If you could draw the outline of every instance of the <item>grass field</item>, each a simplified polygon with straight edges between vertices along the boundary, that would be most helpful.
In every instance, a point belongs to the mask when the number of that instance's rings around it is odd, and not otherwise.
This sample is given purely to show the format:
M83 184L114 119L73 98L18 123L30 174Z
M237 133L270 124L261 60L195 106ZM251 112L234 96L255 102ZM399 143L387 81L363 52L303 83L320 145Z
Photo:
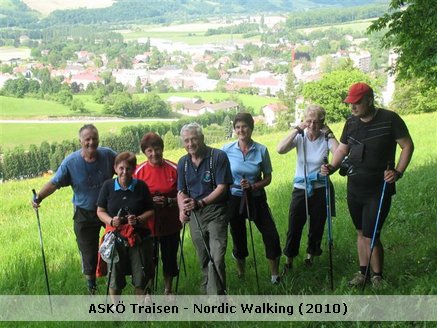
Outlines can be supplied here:
M31 144L40 145L42 141L48 140L53 141L57 141L77 139L78 137L77 133L84 124L93 123L98 129L101 137L109 133L120 134L122 127L127 126L137 125L142 123L147 124L154 121L140 120L142 121L130 121L110 122L90 120L76 123L58 123L54 122L48 123L25 123L21 124L13 123L3 123L0 125L1 129L1 135L0 139L3 149L11 149L22 144L26 148Z
M6 46L8 47L0 47L0 61L3 62L9 61L9 60L18 58L24 60L30 58L31 50L30 48L22 47L18 48L12 47ZM1 8L1 3L0 6Z
M122 126L136 125L141 123L137 121L106 122L102 121L94 121L91 117L88 122L76 123L49 122L45 123L41 122L37 123L32 122L24 123L0 123L0 143L4 149L9 149L21 145L27 147L31 144L39 145L42 141L46 140L59 141L76 138L78 129L85 123L95 123L103 137L106 133L119 133ZM43 120L49 117L54 116L68 120L81 115L70 111L68 107L55 102L30 98L16 98L0 96L0 119L5 120ZM214 102L223 100L229 98L230 94L215 92L189 92L185 93L171 93L159 94L160 97L165 100L172 96L194 97L199 96L204 100ZM272 98L250 95L244 95L236 94L236 97L243 102L245 106L254 108L259 113L262 107L268 103L277 102L278 98ZM91 111L85 115L102 116L103 105L95 103L90 95L74 95L84 102L86 108ZM140 94L139 97L145 97L145 94ZM140 120L145 124L148 120Z
M412 162L404 176L397 185L397 194L394 198L392 208L383 230L382 238L385 248L386 259L384 273L389 286L379 291L367 288L365 294L402 295L436 295L437 249L435 238L437 231L435 220L437 216L437 177L435 173L437 162L437 148L431 146L436 140L435 124L437 113L405 117L416 147ZM0 195L2 199L0 206L0 240L5 241L0 256L0 294L45 294L45 287L35 214L29 204L32 188L38 189L47 181L48 177L18 181L11 181L0 185ZM326 244L322 256L316 259L313 268L304 267L303 260L306 238L301 242L301 255L295 260L295 267L279 286L271 286L260 234L254 230L261 294L324 295L360 295L361 291L348 288L347 282L357 269L357 259L355 242L356 234L348 214L345 199L345 179L336 174L331 177L336 189L337 216L333 223L334 248L333 253L334 279L335 291L330 291L328 281L328 254ZM53 294L84 294L84 289L72 224L71 192L68 187L58 191L43 202L40 212L49 274ZM295 165L295 154L278 155L275 150L278 143L287 133L277 133L253 138L269 147L273 166L273 180L267 191L269 202L280 234L282 247L287 229L287 214ZM228 290L230 294L255 294L256 290L252 261L249 256L246 278L242 280L237 278L233 261L230 255L231 241L229 241L226 259L227 263ZM184 247L188 276L182 276L179 288L180 294L196 294L200 277L197 260L188 235ZM435 327L434 323L367 323L353 322L333 323L325 322L322 327ZM147 323L154 326L204 327L208 326L265 327L266 323ZM184 152L181 148L174 151L165 152L165 157L176 162ZM320 327L322 323L312 322L294 322L293 327ZM79 323L51 323L53 327L79 327ZM126 322L116 325L122 327L142 327L145 323L132 323ZM341 123L331 126L338 137L341 130ZM19 326L44 327L49 324L28 323ZM289 327L291 323L281 321L274 326ZM80 323L80 327L94 327L94 323ZM105 280L100 280L100 291L104 290ZM16 327L18 323L2 324L6 327ZM98 323L103 326L113 327L111 323ZM162 291L162 281L160 279L158 293ZM133 293L128 287L125 293Z
M249 38L245 38L240 34L221 34L217 35L205 36L204 32L170 32L148 31L147 30L141 31L135 31L123 32L122 34L125 40L136 40L140 38L151 38L151 43L153 46L153 39L157 39L168 40L174 42L181 42L190 45L217 44L232 44L233 42L250 41L254 42L260 40L260 36L257 36Z
M302 33L306 33L307 34L313 31L323 31L332 28L344 30L350 30L356 32L365 32L367 29L371 24L374 19L367 19L365 20L359 20L347 23L330 25L317 27L307 28L298 29L297 31Z
M72 114L68 107L58 103L51 101L29 98L17 98L0 96L0 119L22 119L33 118L31 119L46 118L49 116L68 116Z

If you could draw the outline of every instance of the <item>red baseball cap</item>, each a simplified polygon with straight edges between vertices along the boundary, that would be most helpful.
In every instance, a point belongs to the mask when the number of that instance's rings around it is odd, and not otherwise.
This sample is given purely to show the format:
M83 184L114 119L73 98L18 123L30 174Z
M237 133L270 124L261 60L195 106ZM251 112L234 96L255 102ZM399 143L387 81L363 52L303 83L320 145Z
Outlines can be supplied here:
M370 86L365 83L361 82L353 84L352 84L350 88L349 87L348 95L344 100L345 103L349 103L354 104L360 101L363 96L369 94L373 94L373 90Z

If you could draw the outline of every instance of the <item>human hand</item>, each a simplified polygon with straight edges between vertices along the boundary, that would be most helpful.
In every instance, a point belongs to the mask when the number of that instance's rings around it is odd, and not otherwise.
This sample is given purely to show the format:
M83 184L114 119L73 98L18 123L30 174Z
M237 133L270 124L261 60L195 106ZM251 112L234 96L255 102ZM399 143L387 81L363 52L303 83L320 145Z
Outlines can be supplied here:
M299 124L295 126L295 130L296 129L298 134L302 134L303 136L304 132L304 131L308 126L306 122L303 122L299 123Z
M138 224L138 220L136 216L132 214L129 214L127 217L127 221L129 225L134 226Z
M155 206L159 207L163 207L167 205L167 198L164 196L160 194L156 194L158 195L153 196L153 201L155 205Z
M393 183L397 181L402 175L402 174L394 169L389 169L384 171L384 180L388 183Z
M118 216L115 216L111 219L110 223L110 227L111 225L112 227L117 228L121 226L123 218Z
M320 169L320 174L324 176L327 176L331 174L332 172L333 174L334 168L331 166L333 165L327 164L322 164L321 168Z
M181 211L179 213L179 219L182 224L183 224L189 221L190 220L189 216L189 212Z
M326 138L333 137L334 137L334 135L332 131L329 127L328 125L324 125L321 130L321 131L325 136Z
M247 179L243 177L244 178L240 180L240 185L243 190L247 190L252 188L251 187L249 180L247 180Z
M198 205L196 200L192 198L185 198L183 201L183 211L186 212L191 212L193 210L197 209Z
M36 189L32 189L33 195L33 197L31 201L31 205L32 205L34 209L38 209L40 206L40 204L42 200L41 197L40 199L35 190Z

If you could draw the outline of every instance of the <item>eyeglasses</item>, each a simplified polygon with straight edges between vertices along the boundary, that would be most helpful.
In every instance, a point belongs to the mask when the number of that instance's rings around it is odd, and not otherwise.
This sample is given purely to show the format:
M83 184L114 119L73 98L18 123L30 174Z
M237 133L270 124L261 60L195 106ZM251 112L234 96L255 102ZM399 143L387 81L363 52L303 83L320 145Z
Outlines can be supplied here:
M321 124L322 122L323 121L310 120L306 120L306 122L308 125L315 124L313 125L317 124Z

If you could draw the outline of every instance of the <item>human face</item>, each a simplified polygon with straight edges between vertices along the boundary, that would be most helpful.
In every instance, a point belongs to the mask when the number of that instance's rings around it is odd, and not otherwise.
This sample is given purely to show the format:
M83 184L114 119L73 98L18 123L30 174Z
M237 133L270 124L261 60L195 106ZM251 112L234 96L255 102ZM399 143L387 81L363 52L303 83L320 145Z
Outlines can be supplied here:
M92 155L96 153L98 145L99 145L99 136L97 131L93 129L86 129L81 132L80 138L80 142L83 151L90 155Z
M245 122L241 121L237 121L235 124L234 129L235 132L239 139L239 140L247 142L251 140L252 130Z
M126 187L130 184L134 170L134 166L133 168L127 161L121 161L121 162L116 165L115 165L114 169L118 177L118 180L120 184L124 187Z
M307 132L312 136L317 138L320 133L321 128L322 130L323 125L323 121L319 119L316 115L310 115L305 119L305 123L307 127Z
M204 144L204 139L202 135L198 135L196 131L193 129L188 129L190 130L185 130L182 134L182 139L184 147L189 154L191 155L198 156Z
M360 118L364 118L364 119L373 115L373 109L370 105L371 102L368 96L364 95L361 99L361 100L356 103L350 105L352 115L356 116Z
M144 153L146 156L150 164L155 165L160 165L162 164L163 156L163 149L159 146L151 146L146 148L145 147Z

